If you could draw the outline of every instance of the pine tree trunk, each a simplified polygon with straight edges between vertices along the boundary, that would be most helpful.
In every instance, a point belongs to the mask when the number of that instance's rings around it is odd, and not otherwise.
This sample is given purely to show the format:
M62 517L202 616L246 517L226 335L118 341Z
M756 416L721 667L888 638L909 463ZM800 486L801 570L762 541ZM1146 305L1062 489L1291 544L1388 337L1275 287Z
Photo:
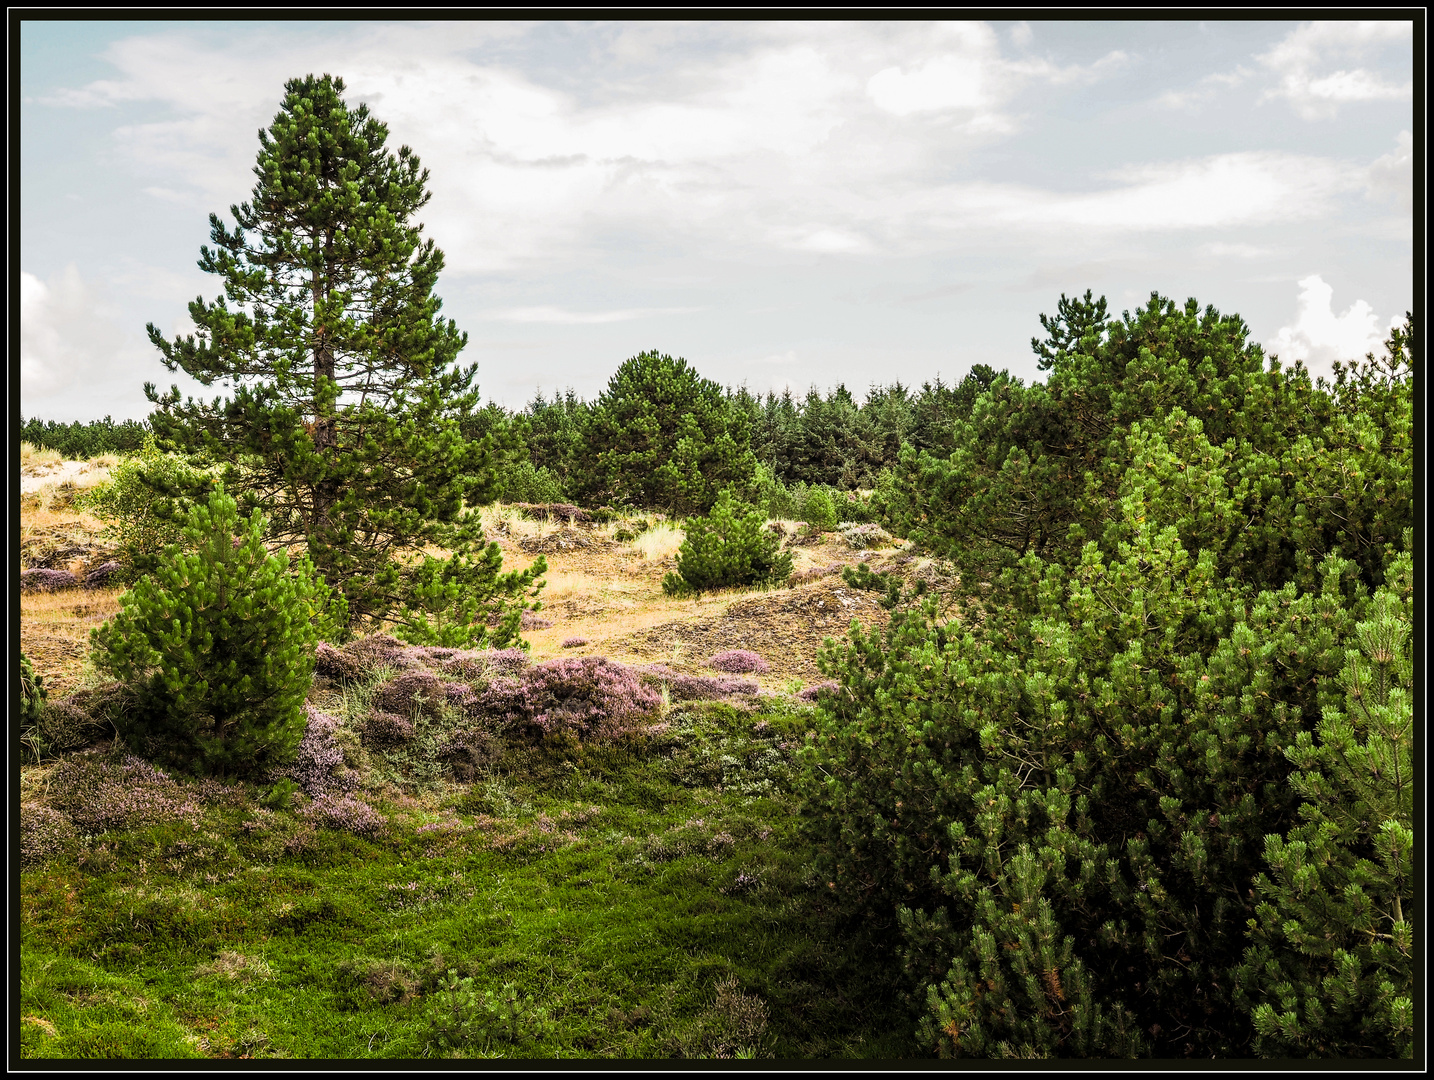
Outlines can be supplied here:
M330 476L336 447L336 419L332 409L324 404L328 393L326 387L335 378L335 364L331 345L328 341L326 330L318 318L320 304L325 294L320 274L316 269L313 274L312 287L315 315L314 376L314 418L312 435L315 451L320 460L322 472L314 486L314 498L310 534L326 529L330 523L330 511L338 500L337 481Z

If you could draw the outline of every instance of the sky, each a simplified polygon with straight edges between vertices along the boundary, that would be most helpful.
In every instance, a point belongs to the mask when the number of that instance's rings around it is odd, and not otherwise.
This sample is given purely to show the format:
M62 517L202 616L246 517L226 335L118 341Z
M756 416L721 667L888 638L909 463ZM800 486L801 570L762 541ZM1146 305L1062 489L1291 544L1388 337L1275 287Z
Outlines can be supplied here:
M64 421L147 416L144 382L204 392L161 364L144 328L189 332L188 303L223 292L196 264L210 216L250 197L259 130L273 122L287 79L315 72L343 76L350 106L363 102L429 168L432 199L420 217L447 260L436 290L469 343L459 360L476 364L483 397L511 408L570 387L591 400L625 359L650 349L685 358L709 379L759 392L847 386L860 398L872 384L958 381L977 362L1038 379L1030 343L1063 295L1106 295L1113 313L1136 309L1154 293L1242 315L1259 345L1317 371L1374 350L1413 304L1413 22L1124 21L934 22L118 22L28 19L19 26L19 279L21 415Z

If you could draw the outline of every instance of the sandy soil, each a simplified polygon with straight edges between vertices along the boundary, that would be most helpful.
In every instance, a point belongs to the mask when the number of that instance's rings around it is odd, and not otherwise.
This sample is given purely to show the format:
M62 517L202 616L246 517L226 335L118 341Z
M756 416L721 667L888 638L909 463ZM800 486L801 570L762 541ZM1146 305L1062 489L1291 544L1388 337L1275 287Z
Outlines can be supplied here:
M742 647L759 653L772 669L757 680L768 690L779 690L798 680L806 686L823 678L816 663L825 638L843 639L853 619L869 631L889 621L875 594L852 591L835 572L792 588L724 590L678 600L662 593L662 577L677 564L671 553L613 540L612 529L599 526L557 527L542 522L511 521L490 533L503 550L505 570L527 567L540 552L549 563L539 619L552 623L524 631L534 662L564 655L603 655L628 664L660 663L691 674L713 674L706 663L715 652ZM92 627L117 612L119 590L69 591L20 597L22 647L51 685L70 688L79 680ZM66 567L78 572L109 557L98 519L59 506L49 510L22 506L21 564ZM927 562L902 549L860 553L848 549L839 535L829 534L822 542L792 547L797 572L869 561L876 570L896 569L906 576ZM23 477L41 485L78 471Z
M98 481L101 477L92 474L103 473L108 475L108 469L103 466L94 466L87 462L75 461L64 461L57 465L23 467L20 471L20 493L24 494L36 491L48 484L58 485L68 481L78 483L81 477Z

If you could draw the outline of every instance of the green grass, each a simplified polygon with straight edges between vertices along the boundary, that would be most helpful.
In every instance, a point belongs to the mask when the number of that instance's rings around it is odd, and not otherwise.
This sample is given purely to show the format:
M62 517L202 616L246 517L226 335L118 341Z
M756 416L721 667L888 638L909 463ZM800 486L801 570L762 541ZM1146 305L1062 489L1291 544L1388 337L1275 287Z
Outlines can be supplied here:
M619 743L506 743L485 775L471 784L389 786L389 833L373 840L307 825L294 809L261 813L257 787L244 798L204 804L201 819L94 837L22 875L21 1054L25 1057L164 1057L205 1056L318 1058L531 1057L899 1057L914 1054L915 1017L890 971L891 926L845 924L827 907L797 833L790 755L811 717L801 710L757 716L712 704L673 714L663 736Z

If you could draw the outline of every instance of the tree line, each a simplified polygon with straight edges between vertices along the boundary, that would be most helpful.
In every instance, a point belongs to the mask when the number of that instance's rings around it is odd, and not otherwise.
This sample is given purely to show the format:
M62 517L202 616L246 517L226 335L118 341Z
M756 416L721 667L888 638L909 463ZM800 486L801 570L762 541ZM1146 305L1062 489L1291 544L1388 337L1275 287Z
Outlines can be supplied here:
M227 660L235 701L216 706L204 665L221 653L210 641L179 642L181 624L233 631L244 576L264 572L272 625L246 621L256 651L299 658L272 676L273 686L302 686L315 634L335 639L383 624L414 643L473 646L511 643L545 564L507 573L474 508L523 491L706 517L672 592L722 573L740 539L743 572L769 580L782 569L758 510L796 485L871 486L865 512L956 566L959 586L944 602L865 567L845 572L850 587L881 590L893 617L883 632L853 632L821 659L832 680L802 747L804 823L821 889L851 918L889 926L891 951L923 1012L921 1039L939 1055L1014 1058L1410 1057L1414 1041L1413 696L1415 321L1408 317L1379 355L1337 365L1330 381L1265 356L1240 317L1159 296L1114 318L1102 297L1064 298L1033 346L1046 381L1031 384L982 367L958 384L793 397L727 392L682 360L649 351L626 361L592 404L565 393L514 413L478 404L473 368L456 365L465 341L432 292L444 259L412 219L427 200L427 175L409 149L386 150L386 127L342 99L342 79L292 79L276 121L262 135L253 200L212 223L199 265L224 280L224 296L189 305L196 335L151 338L168 367L233 390L208 402L147 386L156 440L211 464L202 474L145 477L158 493L195 507L187 521L198 554L126 605L193 661L195 695L177 699L152 647L109 632L105 654L152 682L143 710L217 739L216 717L249 715L244 662ZM302 549L294 593L266 553ZM273 721L296 739L301 719L287 696Z

